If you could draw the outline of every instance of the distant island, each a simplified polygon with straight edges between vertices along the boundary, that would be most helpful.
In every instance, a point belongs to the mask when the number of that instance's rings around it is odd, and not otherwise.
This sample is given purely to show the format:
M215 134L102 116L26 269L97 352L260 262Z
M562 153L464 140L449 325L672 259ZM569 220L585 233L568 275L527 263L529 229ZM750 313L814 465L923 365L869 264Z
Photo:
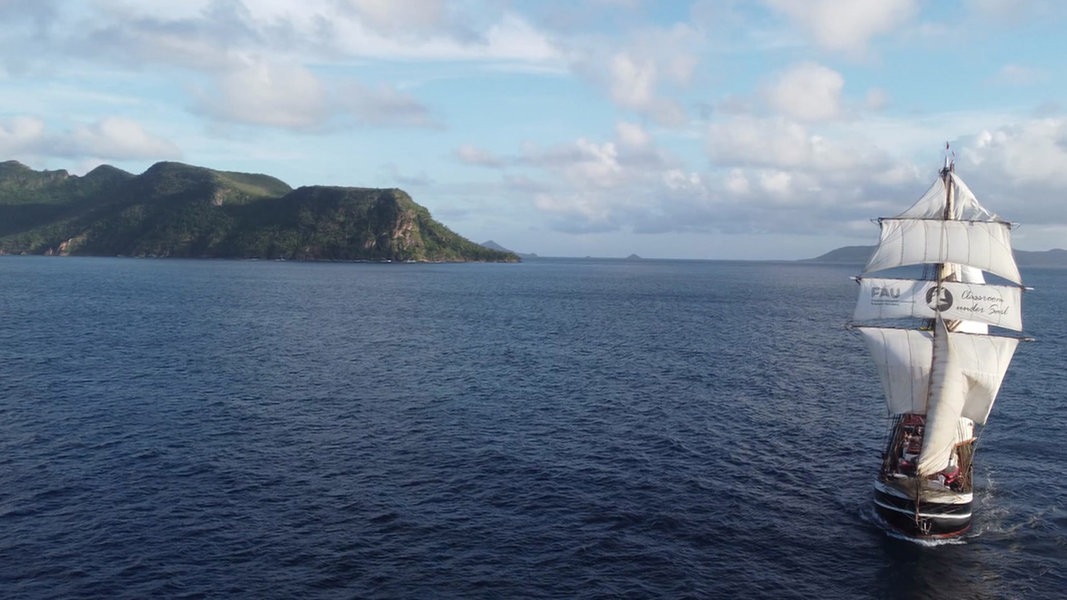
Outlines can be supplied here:
M537 253L523 253L509 249L499 244L492 240L489 240L481 243L482 246L491 249L515 255L523 259L532 258L538 258Z
M1017 249L1013 251L1017 262L1021 266L1030 266L1034 267L1049 266L1067 266L1067 250L1061 249L1054 249L1046 251L1025 251ZM833 250L815 258L804 259L809 262L864 264L874 251L875 246L848 246Z
M16 161L0 162L0 254L12 254L366 261L428 262L519 262L517 253L483 246L461 237L433 219L428 211L400 189L314 186L294 188L269 175L220 171L174 162L159 162L138 176L104 164L79 177L62 170L36 171Z

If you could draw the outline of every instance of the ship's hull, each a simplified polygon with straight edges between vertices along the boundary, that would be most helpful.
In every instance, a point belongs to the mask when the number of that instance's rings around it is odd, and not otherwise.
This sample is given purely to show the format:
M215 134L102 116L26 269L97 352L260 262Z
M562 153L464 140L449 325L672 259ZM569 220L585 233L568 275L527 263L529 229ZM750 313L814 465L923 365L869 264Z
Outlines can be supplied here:
M970 529L972 517L971 507L973 499L972 494L925 490L920 492L917 511L914 491L916 482L912 477L891 482L879 480L875 482L874 506L879 516L890 527L906 537L924 539L953 538L964 534Z

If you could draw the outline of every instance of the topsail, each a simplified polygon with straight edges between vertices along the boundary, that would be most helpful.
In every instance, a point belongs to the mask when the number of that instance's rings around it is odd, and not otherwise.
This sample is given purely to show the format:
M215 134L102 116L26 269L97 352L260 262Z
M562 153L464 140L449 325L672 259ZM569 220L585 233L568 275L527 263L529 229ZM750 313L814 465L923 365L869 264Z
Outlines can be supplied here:
M1016 265L1011 247L1010 234L1012 225L981 205L965 183L952 171L944 178L938 178L922 197L908 209L894 217L880 219L881 231L879 245L864 269L864 274L901 266L921 264L950 264L970 266L999 276L1015 284L1021 284L1021 277ZM951 202L946 206L946 198L951 198Z
M1010 245L1010 224L1001 222L945 221L898 218L882 219L882 236L878 248L865 267L865 273L915 264L940 264L951 263L972 266L994 274L1017 284L1021 283L1021 277L1016 265Z

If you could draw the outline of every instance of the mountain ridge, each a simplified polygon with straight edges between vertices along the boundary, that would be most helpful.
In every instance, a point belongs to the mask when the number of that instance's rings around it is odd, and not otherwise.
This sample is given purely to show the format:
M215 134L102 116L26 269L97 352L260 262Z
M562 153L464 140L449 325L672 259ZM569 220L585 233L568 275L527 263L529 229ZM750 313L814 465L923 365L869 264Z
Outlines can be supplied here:
M255 258L301 260L360 260L418 262L518 262L517 254L479 246L433 219L428 210L399 188L373 188L330 186L305 186L295 189L271 175L225 171L167 161L155 163L138 176L109 165L98 166L84 176L70 175L66 170L36 171L16 161L0 162L0 254L28 254L210 258Z

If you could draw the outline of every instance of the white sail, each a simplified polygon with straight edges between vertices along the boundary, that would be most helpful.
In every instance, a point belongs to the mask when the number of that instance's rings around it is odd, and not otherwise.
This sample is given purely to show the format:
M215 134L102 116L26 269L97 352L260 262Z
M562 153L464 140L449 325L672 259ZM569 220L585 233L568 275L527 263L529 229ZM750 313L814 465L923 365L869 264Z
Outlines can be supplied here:
M972 266L994 274L1017 284L1021 283L1021 277L1015 262L1010 243L1010 224L1002 222L962 221L946 221L930 219L888 218L881 220L881 236L879 245L864 268L864 274L902 266L920 264L955 263Z
M1005 374L1020 340L1012 337L974 335L963 333L950 333L954 351L960 362L960 368L966 380L966 399L961 416L968 418L980 425L985 424L1002 383Z
M933 351L932 335L930 331L860 326L855 328L862 334L878 370L883 386L889 414L893 415L909 413L927 414L927 409ZM967 417L979 424L985 423L1019 340L1015 338L961 333L949 333L956 359L956 363L965 381L963 393L964 400L960 416Z
M853 321L858 322L887 319L914 318L933 319L938 306L944 319L988 324L1018 331L1022 331L1021 306L1021 288L1012 286L988 285L977 283L944 282L939 295L935 281L875 278L861 278L860 289L853 315ZM984 328L967 327L968 332L985 333Z
M925 428L922 447L916 468L918 476L931 475L949 466L956 441L956 430L966 402L966 382L953 347L953 340L946 327L944 320L938 314L932 338L933 360L929 381Z
M931 355L929 332L914 330L868 327L856 327L858 331L862 334L878 370L890 416L908 413L925 414Z
M948 216L952 220L965 221L1005 222L999 216L982 206L966 184L954 173L949 173L954 186L952 214ZM918 201L896 217L904 219L944 219L946 192L944 180L939 176Z

